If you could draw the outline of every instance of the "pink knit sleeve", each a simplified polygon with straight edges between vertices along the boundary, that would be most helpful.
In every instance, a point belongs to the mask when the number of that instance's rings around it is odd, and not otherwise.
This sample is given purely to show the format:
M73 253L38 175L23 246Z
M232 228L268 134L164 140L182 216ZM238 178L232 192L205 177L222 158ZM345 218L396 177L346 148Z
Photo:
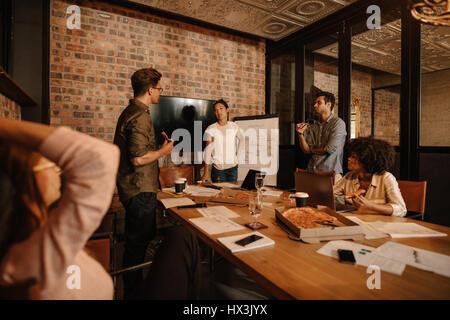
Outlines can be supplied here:
M37 230L26 240L11 247L4 259L0 268L0 283L9 284L28 279L32 277L37 279L43 293L55 287L59 282L63 281L67 268L92 234L99 226L110 204L115 186L116 174L119 162L119 151L116 146L98 139L77 132L65 127L60 127L44 140L40 148L42 154L59 165L65 177L64 191L57 207L49 212L49 218L46 224Z

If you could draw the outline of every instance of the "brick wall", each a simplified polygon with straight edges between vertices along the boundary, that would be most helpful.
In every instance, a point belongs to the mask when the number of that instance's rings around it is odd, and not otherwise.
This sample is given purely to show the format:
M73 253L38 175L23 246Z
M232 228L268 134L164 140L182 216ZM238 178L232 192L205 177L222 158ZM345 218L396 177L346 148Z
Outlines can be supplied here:
M12 100L0 93L0 117L19 120L21 119L21 111L20 107L16 102Z
M117 118L132 96L130 77L135 70L145 67L154 67L163 73L162 85L165 95L204 99L215 99L223 97L230 105L230 117L265 113L265 43L261 41L251 40L123 8L119 6L93 1L67 1L51 0L50 34L50 93L51 125L68 125L79 131L111 141L113 137ZM77 4L81 9L81 30L71 30L66 27L66 8L72 4ZM104 18L105 13L111 18Z
M400 87L395 89L380 89L375 91L375 96L374 127L375 137L387 141L394 146L398 146L400 141Z
M450 146L450 69L449 69L421 75L422 77L421 105L420 140L420 145L425 146Z

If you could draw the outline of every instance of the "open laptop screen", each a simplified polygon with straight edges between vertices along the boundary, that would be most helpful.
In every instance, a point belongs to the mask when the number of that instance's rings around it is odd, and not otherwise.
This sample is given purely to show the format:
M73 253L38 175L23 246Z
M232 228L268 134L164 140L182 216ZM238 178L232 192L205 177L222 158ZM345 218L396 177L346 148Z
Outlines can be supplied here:
M250 169L247 174L241 186L242 189L251 190L256 190L255 183L256 172L257 173L262 173L262 174L265 178L266 173L261 171Z
M308 205L313 206L321 205L326 206L332 209L335 209L334 201L333 188L332 176L320 175L315 174L307 172L295 172L295 188L297 192L305 192L309 194Z

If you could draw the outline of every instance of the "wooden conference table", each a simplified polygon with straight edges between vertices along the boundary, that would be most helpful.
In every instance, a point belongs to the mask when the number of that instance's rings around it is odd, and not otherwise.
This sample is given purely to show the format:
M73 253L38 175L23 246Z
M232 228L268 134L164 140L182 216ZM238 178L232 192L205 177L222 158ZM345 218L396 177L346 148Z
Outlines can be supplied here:
M173 218L189 228L210 247L247 274L276 298L283 299L450 299L450 278L425 271L407 265L401 276L381 271L381 288L369 290L367 286L367 280L371 275L364 266L357 266L340 263L335 259L315 252L326 243L314 244L309 244L289 239L286 232L277 225L275 218L274 208L284 205L292 205L286 201L280 202L287 195L283 194L280 198L265 196L262 201L274 203L271 207L265 206L262 215L257 219L269 227L258 231L275 241L275 245L236 253L232 253L216 239L220 237L242 234L253 231L248 229L223 234L211 235L205 232L189 221L190 218L201 217L200 213L195 209L182 209L172 208L167 210L168 214ZM388 238L365 240L360 243L374 247L377 247L388 241L392 241L435 252L450 255L450 228L414 220L388 216L354 213L350 213L364 221L413 222L441 232L447 233L447 237L437 237L394 239ZM243 225L252 220L247 207L231 206L225 205L241 216L232 220ZM205 202L205 198L191 197L195 202ZM160 199L170 197L170 195L160 192L158 196ZM208 202L208 208L216 205Z

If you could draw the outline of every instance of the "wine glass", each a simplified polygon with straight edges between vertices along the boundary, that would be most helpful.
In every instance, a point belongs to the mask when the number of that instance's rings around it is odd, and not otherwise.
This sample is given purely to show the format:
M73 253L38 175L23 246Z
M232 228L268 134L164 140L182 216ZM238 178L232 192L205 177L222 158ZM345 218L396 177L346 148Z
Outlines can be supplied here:
M258 172L255 176L255 186L258 192L259 193L260 193L262 186L263 188L264 182L264 175L262 173Z
M249 210L254 220L254 221L247 225L253 229L258 229L262 227L263 226L261 223L257 222L257 218L262 214L263 207L261 199L259 195L258 193L257 195L253 196L253 195L249 197Z

